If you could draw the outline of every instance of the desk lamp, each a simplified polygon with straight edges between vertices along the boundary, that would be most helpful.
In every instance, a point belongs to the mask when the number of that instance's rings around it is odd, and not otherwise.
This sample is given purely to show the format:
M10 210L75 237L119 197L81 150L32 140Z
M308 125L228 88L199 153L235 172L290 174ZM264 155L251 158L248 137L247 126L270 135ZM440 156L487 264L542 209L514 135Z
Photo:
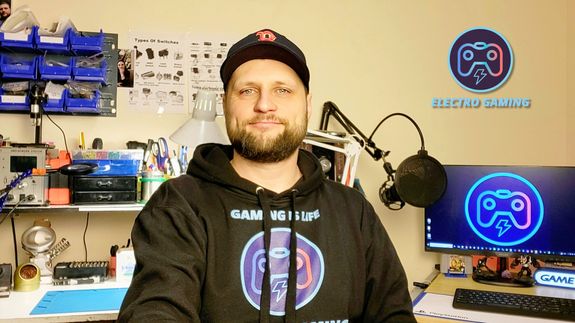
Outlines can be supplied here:
M173 133L168 137L173 141L181 145L189 147L191 153L198 145L205 143L217 143L228 144L229 140L221 131L219 125L214 121L217 115L216 110L216 93L203 90L199 90L196 95L195 105L192 113L192 117L188 120Z

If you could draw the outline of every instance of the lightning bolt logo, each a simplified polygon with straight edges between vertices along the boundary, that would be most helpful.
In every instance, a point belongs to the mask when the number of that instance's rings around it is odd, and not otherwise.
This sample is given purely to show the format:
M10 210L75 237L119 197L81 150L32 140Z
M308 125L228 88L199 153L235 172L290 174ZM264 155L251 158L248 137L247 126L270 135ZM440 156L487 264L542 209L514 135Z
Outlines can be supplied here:
M281 281L277 281L272 290L272 293L276 293L276 302L279 302L283 298L287 291L287 280L279 280Z
M477 85L484 79L487 74L487 73L484 72L484 69L477 69L474 75L474 76L477 80L476 81L476 85Z
M508 222L510 221L507 219L501 219L497 224L495 227L495 228L499 229L498 237L500 237L507 231L511 228L511 226Z

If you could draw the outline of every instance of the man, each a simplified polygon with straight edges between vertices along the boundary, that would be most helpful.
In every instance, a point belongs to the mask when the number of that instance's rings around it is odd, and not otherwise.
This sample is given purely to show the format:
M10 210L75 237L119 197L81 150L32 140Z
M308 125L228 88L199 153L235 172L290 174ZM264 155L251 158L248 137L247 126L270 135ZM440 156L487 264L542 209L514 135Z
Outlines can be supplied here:
M311 153L298 149L305 135L311 110L311 96L309 92L309 73L304 55L298 47L282 35L271 30L261 30L247 36L231 47L220 71L225 90L224 103L227 131L232 145L205 144L197 148L186 175L168 181L157 190L137 218L132 233L137 263L133 280L120 311L119 321L265 322L414 322L405 274L391 242L373 208L358 191L324 178L319 162Z
M1 0L0 1L0 26L2 25L11 14L11 1Z

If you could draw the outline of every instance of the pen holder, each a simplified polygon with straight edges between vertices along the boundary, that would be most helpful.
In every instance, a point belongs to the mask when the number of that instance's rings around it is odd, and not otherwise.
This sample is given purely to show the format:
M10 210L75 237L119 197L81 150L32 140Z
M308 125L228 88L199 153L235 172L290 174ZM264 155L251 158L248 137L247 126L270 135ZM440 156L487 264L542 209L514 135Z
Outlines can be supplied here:
M141 189L142 195L141 193L142 202L146 202L165 180L166 180L162 171L149 171L142 173L142 178L140 179L141 183Z

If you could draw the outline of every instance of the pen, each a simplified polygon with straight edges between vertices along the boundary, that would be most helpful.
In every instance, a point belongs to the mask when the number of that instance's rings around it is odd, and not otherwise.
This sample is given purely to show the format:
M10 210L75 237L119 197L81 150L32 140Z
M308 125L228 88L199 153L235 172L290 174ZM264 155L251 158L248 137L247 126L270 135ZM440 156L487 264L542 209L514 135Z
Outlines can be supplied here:
M83 130L81 133L81 149L84 150L86 146L85 145L85 138Z

